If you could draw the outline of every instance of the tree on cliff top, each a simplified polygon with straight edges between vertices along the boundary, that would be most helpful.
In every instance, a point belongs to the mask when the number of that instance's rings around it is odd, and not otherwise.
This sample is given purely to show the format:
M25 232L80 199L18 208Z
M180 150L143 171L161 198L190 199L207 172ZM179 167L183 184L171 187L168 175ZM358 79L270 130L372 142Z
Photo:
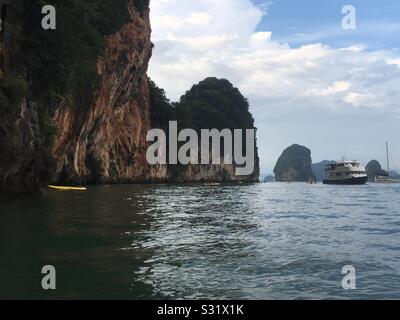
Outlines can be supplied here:
M254 128L254 120L249 110L249 104L246 98L226 79L208 78L194 86L181 97L180 102L175 104L175 114L178 121L180 121L180 126L187 128L192 128L196 130L205 129L250 129Z
M166 96L165 90L160 88L151 80L149 80L150 105L151 124L153 128L160 128L167 132L169 121L174 120L174 110L169 100Z
M254 120L249 110L249 105L247 100L227 79L208 78L194 86L182 96L179 102L171 104L165 95L165 91L156 86L153 81L149 80L152 128L168 128L168 121L178 121L179 129L190 128L198 131L202 129L254 129Z

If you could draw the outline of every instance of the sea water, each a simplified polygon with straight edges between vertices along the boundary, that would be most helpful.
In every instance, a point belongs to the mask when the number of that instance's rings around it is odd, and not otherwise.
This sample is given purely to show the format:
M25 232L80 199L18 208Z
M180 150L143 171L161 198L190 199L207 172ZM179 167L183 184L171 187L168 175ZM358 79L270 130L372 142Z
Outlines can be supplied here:
M295 183L273 183L246 185L130 185L89 187L88 192L64 192L45 190L41 198L0 202L0 298L50 298L77 299L82 298L169 299L346 299L389 298L400 299L400 185L371 184L363 186L330 186ZM57 286L55 291L44 291L41 286L41 268L46 265L55 266ZM344 290L342 268L349 265L356 269L356 290Z

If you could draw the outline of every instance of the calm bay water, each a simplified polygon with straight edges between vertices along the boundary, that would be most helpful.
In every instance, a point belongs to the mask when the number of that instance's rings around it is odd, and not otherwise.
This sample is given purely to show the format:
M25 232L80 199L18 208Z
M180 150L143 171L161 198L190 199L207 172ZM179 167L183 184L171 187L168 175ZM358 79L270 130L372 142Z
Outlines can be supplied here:
M138 185L92 187L85 193L46 191L42 198L0 202L0 298L57 298L192 299L340 299L389 298L400 299L400 185L333 186L277 183L269 184L230 186L160 185L156 186ZM41 268L45 265L54 265L57 270L57 290L50 293L41 290ZM342 267L351 264L357 269L357 291L342 290Z

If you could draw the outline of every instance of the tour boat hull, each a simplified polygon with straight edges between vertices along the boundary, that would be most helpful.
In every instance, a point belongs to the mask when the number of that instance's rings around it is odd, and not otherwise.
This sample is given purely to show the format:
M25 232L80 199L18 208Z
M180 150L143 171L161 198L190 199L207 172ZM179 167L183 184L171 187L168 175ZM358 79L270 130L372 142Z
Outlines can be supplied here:
M363 185L367 183L368 179L368 177L359 177L355 178L344 179L330 180L324 180L323 183L329 185Z

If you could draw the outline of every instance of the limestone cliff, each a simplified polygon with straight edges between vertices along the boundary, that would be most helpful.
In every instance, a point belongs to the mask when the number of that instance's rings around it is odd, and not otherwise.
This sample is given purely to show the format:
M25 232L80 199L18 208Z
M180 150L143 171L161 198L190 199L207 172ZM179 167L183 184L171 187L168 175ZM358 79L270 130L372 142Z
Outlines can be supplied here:
M57 30L47 31L41 29L41 0L2 0L0 4L0 102L1 106L0 127L0 197L29 196L40 193L40 187L48 182L59 183L97 183L136 182L164 178L166 174L166 167L150 168L147 164L145 157L147 147L146 134L150 127L150 114L147 69L152 50L148 0L93 1L69 2L54 0L52 4L57 7Z
M45 151L40 128L40 120L37 110L37 104L27 98L27 82L18 75L20 67L16 58L22 33L22 26L24 7L23 1L0 1L0 8L0 134L0 197L29 196L40 194L40 182L42 174L42 165L46 163Z
M312 171L311 151L307 148L296 144L284 150L277 163L274 170L276 181L281 182L306 182L311 179L315 180L315 177Z
M150 128L149 97L147 74L148 63L152 53L151 33L148 8L142 14L133 6L129 4L130 21L117 33L108 37L106 41L106 52L103 58L98 61L97 67L98 73L101 77L100 84L94 95L94 100L88 111L84 113L76 110L74 106L64 105L56 110L53 120L59 131L52 148L52 154L56 162L56 169L51 180L60 183L76 182L96 183L137 182L150 180L165 175L164 171L151 170L147 164L145 156L147 147L146 138L147 132Z

